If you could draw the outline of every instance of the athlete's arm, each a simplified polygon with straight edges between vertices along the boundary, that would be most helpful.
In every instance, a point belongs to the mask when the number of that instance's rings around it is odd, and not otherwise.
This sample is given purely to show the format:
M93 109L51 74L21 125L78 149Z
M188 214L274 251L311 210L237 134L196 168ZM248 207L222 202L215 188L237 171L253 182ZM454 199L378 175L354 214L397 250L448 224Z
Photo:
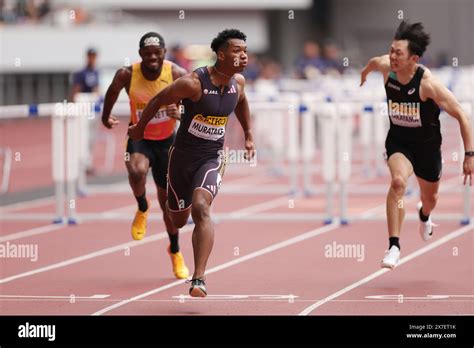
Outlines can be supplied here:
M180 66L175 63L172 63L172 74L173 80L177 80L179 78L188 74L187 70L186 70Z
M368 62L366 66L362 69L361 74L361 79L360 86L362 86L365 82L368 74L374 71L382 72L384 76L384 80L385 80L387 75L390 70L390 64L389 55L382 55L384 56L379 56L371 58Z
M180 78L154 96L147 104L138 123L130 127L128 133L133 140L137 140L142 138L146 125L154 116L162 106L167 105L175 104L179 102L183 99L197 100L200 96L201 92L201 87L199 79L196 73L191 73Z
M420 93L421 100L430 98L442 109L446 111L451 116L455 118L459 123L465 151L474 151L470 122L468 117L451 91L434 78L434 77L423 78ZM471 176L474 172L474 157L470 156L465 156L463 165L464 185L467 181L468 177L471 185Z
M117 70L112 82L107 91L105 96L103 109L102 116L102 122L104 126L110 129L114 127L119 124L118 120L115 116L111 115L111 111L114 105L117 100L121 90L128 85L131 77L131 73L129 69L125 67Z
M179 103L177 104L172 104L167 106L166 109L166 115L171 118L178 119L180 119L180 114ZM185 69L174 63L172 63L172 73L173 81L187 74L188 73Z
M245 137L245 147L247 151L247 159L253 158L255 154L255 147L253 141L253 139L250 122L250 111L248 101L246 97L244 89L245 83L245 79L241 74L236 74L236 79L238 83L239 87L239 100L234 111L235 114L243 129Z

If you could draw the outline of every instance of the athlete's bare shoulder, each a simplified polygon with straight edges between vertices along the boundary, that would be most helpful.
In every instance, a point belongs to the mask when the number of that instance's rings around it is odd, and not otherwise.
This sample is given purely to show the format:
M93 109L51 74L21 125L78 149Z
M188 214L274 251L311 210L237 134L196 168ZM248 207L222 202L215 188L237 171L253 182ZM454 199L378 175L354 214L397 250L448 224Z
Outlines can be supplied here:
M389 55L387 54L385 55L379 56L377 60L377 66L380 72L381 71L383 73L388 73L390 70L390 62Z
M201 83L198 75L195 71L184 75L176 80L173 84L173 89L174 93L184 98L188 98L194 101L200 99L201 95Z
M234 77L239 85L242 87L246 86L245 85L245 78L242 74L236 73L234 76Z
M173 62L171 62L172 67L172 71L173 79L175 80L187 74L187 73L186 69L183 68L177 64Z
M111 84L111 88L112 87L119 90L124 87L126 87L128 93L128 89L130 84L132 72L132 67L130 66L123 66L116 71L115 75Z
M420 96L422 100L424 100L428 98L433 98L435 95L437 90L438 90L443 87L442 86L441 82L433 75L429 69L422 65L421 66L424 70L423 76L420 83Z

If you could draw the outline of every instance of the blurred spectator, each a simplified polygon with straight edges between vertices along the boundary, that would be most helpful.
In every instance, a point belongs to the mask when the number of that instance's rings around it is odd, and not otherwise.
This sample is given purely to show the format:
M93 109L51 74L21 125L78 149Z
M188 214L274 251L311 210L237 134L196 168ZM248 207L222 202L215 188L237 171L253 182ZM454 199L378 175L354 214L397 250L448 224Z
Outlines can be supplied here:
M260 59L261 65L261 69L258 76L259 79L270 80L277 80L281 77L282 71L281 65L269 57L263 57Z
M296 74L298 78L308 79L312 79L316 77L321 74L324 69L325 65L323 60L320 55L320 47L316 42L312 41L305 41L303 49L303 55L297 59L296 64Z
M36 22L42 20L49 12L51 8L50 5L49 0L1 0L0 3L1 14L0 15L0 19L2 22L11 23L26 21Z
M70 96L70 100L73 102L77 93L97 93L98 98L99 73L96 68L97 52L94 48L89 48L86 53L86 66L81 70L73 74L73 82ZM94 175L95 173L92 162L92 156L97 135L97 129L99 117L95 117L89 120L89 157L86 164L86 173L89 175Z
M76 93L91 93L98 92L99 80L99 73L96 67L97 51L93 48L89 48L86 53L87 59L85 68L73 74L73 82L70 99L73 100Z
M344 67L342 63L342 58L340 54L339 50L336 44L332 40L328 40L324 43L323 50L323 56L324 64L323 73L328 74L342 74L344 71Z
M251 83L255 81L259 76L261 70L261 66L255 53L249 53L248 56L248 63L245 69L242 74L243 74L246 80L247 81Z
M184 48L179 44L175 44L171 49L171 53L169 59L171 61L177 64L188 71L188 72L192 71L192 61L186 57Z

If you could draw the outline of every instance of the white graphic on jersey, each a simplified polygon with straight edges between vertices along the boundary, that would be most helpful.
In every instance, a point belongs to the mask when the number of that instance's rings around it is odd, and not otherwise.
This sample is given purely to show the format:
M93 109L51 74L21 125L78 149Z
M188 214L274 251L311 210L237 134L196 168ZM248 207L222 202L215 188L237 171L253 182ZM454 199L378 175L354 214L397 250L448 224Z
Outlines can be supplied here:
M400 126L411 128L415 128L422 127L420 111L420 102L392 102L392 100L389 100L388 107L388 113L391 120L393 124Z

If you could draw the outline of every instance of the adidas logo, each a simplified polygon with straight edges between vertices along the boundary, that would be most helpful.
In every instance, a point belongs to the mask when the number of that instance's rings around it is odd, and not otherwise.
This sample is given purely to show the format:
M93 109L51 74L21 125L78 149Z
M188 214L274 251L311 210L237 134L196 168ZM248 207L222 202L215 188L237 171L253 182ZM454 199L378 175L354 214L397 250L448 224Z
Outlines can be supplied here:
M215 195L216 194L217 186L215 185L206 185L206 188L210 191Z
M233 94L237 93L237 91L235 87L235 85L232 85L229 91L228 90L228 94Z

